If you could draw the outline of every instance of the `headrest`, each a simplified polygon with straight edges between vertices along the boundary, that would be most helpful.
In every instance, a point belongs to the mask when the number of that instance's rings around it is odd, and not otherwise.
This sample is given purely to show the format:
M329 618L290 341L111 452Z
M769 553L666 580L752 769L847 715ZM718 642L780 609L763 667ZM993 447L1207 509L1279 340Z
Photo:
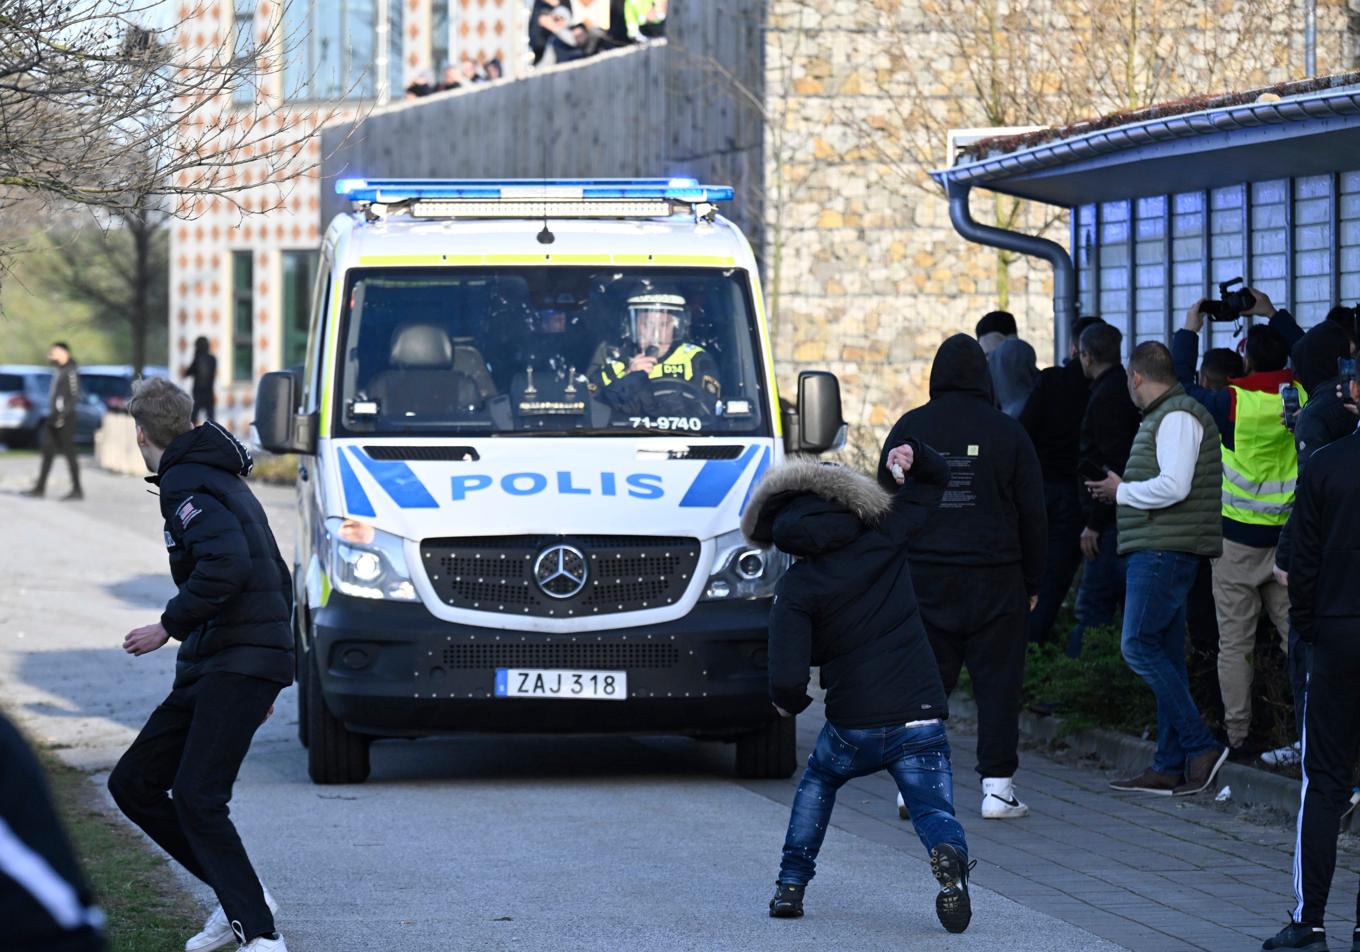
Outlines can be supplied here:
M390 360L391 365L412 368L450 368L453 362L453 348L448 334L442 329L434 325L413 323L400 326L393 335Z

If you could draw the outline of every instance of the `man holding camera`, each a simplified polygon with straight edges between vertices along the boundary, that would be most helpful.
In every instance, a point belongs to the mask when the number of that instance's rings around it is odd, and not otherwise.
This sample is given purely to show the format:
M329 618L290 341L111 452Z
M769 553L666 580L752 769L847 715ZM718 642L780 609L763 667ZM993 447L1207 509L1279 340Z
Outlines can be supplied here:
M1223 445L1222 507L1223 555L1213 562L1213 588L1220 634L1218 668L1227 740L1234 760L1252 760L1256 753L1247 744L1251 721L1252 657L1259 618L1264 606L1278 632L1282 651L1286 649L1288 633L1288 592L1273 576L1276 545L1292 507L1298 472L1297 455L1292 436L1281 424L1284 405L1280 387L1296 383L1287 366L1291 347L1303 334L1290 312L1275 308L1267 295L1253 288L1229 297L1250 295L1250 305L1244 310L1217 308L1214 319L1259 316L1269 318L1269 325L1253 325L1246 335L1245 376L1232 379L1224 390L1215 392L1200 386L1196 378L1199 334L1215 302L1203 300L1190 307L1184 328L1176 332L1172 349L1177 376L1187 392L1210 410L1221 434Z

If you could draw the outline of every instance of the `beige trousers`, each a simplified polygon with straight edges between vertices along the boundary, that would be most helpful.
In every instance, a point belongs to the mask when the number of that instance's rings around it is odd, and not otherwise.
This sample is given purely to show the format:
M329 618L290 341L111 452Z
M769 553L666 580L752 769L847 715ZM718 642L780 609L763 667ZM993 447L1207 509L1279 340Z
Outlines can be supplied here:
M1272 572L1276 548L1255 548L1224 539L1222 556L1212 561L1212 587L1219 630L1218 674L1225 713L1225 727L1229 744L1236 747L1246 740L1251 723L1252 659L1259 620L1263 604L1278 632L1283 650L1287 650L1289 625L1289 603L1287 589L1274 580Z

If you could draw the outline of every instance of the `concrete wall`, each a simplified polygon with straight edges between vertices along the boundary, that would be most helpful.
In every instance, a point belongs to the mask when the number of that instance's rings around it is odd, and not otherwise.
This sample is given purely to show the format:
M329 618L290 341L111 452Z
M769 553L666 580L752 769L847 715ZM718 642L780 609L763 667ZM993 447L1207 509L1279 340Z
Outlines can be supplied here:
M528 76L393 104L368 116L353 134L337 128L322 134L323 176L322 228L337 213L348 209L328 183L337 177L571 177L689 175L735 186L739 199L729 211L758 248L764 161L758 103L763 75L761 31L764 4L755 0L726 0L721 4L693 1L672 3L668 40L602 54L585 61L537 70Z

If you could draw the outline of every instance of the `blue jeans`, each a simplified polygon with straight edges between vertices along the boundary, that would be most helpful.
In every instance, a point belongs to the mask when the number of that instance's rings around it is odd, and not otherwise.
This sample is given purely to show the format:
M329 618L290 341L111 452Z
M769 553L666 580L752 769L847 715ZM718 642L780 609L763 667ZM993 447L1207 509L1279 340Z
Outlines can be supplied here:
M1067 654L1072 657L1080 657L1085 629L1110 624L1126 590L1127 559L1119 555L1117 529L1113 525L1100 532L1098 543L1098 554L1095 560L1082 562L1082 574L1075 605L1077 624L1069 635Z
M1186 553L1163 550L1141 550L1128 555L1127 590L1121 645L1122 654L1131 669L1148 683L1156 697L1158 726L1157 745L1153 766L1159 773L1180 774L1187 760L1209 750L1220 749L1200 715L1189 690L1185 644L1186 600L1199 568L1200 557Z
M956 846L966 857L967 847L963 829L953 813L950 749L943 723L916 727L893 726L864 729L835 728L829 721L823 727L794 799L778 881L784 883L806 885L815 874L815 862L827 830L838 790L849 780L886 770L893 776L910 812L915 831L928 851L943 842Z

